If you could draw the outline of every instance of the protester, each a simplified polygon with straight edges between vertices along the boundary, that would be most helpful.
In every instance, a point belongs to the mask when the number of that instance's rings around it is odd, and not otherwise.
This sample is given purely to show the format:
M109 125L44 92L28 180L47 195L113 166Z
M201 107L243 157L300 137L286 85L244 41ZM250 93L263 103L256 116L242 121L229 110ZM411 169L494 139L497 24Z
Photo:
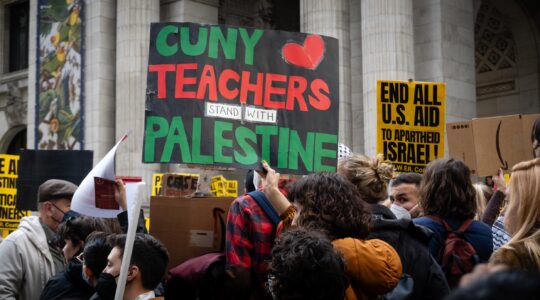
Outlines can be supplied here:
M342 255L333 248L332 243L321 233L296 228L285 232L280 236L272 250L272 260L270 265L268 286L274 300L287 299L314 299L343 300L349 283L346 275L345 264Z
M226 227L226 244L225 248L226 260L226 266L233 279L232 285L238 286L237 290L242 294L251 293L253 299L271 299L271 295L267 291L265 287L267 281L268 269L268 262L271 258L270 254L272 246L274 242L276 228L271 219L252 196L246 194L235 199L229 209ZM239 291L244 287L250 291ZM253 174L257 178L257 172Z
M503 264L512 268L540 271L540 205L539 201L540 189L540 157L533 160L522 162L513 167L509 187L509 202L505 217L505 228L511 236L511 240L496 251L493 254L490 260L490 264Z
M63 270L64 266L64 259L62 251L56 242L57 238L56 230L64 217L65 213L69 211L71 199L77 187L73 183L62 180L52 179L43 183L38 190L38 208L39 216L22 217L19 228L8 236L0 245L0 299L17 299L21 300L28 299L32 300L39 299L41 293L49 278Z
M109 229L102 219L82 215L69 220L59 226L59 236L66 242L63 251L67 264L64 271L52 277L47 283L41 294L41 299L45 299L49 300L56 299L66 299L79 298L88 299L94 292L93 288L83 279L83 264L81 259L81 255L85 246L85 240L93 231L100 231L108 233Z
M407 218L409 219L417 217L419 213L419 208L418 204L419 200L418 189L423 176L417 173L402 173L390 182L390 199L392 203L390 210L395 214L397 218Z
M169 255L167 250L160 241L148 234L137 234L135 238L127 278L123 300L136 300L151 299L155 298L154 289L159 285L165 274L169 259ZM97 281L101 289L96 288L100 299L113 299L116 288L116 278L120 275L120 271L126 240L126 235L118 235L113 241L114 246L107 258L108 263Z
M431 235L425 228L414 225L409 218L397 219L388 208L380 204L386 197L388 184L393 174L393 169L391 165L382 162L380 157L372 158L362 155L354 154L338 162L338 172L350 181L355 184L363 198L371 205L372 215L372 230L368 237L382 240L390 244L399 254L403 267L403 272L411 276L414 282L411 299L441 299L450 291L444 275L440 267L431 255L427 246ZM392 194L394 198L394 203L398 202L411 210L417 205L418 198L416 184L421 181L422 176L415 173L406 173L398 176L392 183Z
M83 250L85 245L85 241L89 234L95 231L99 231L107 233L112 233L103 219L81 215L81 216L70 219L60 225L59 232L60 237L64 240L65 244L63 251L66 262L70 262L72 258L80 254Z
M265 163L264 166L268 173L264 181L266 185L265 191L271 203L281 215L283 221L279 228L287 228L291 226L299 226L309 230L315 230L324 233L332 242L335 248L341 252L345 258L350 285L346 292L346 299L367 299L377 297L391 291L398 283L402 274L401 262L395 250L388 244L380 240L364 240L369 233L371 217L368 205L363 200L357 189L343 177L332 173L316 173L304 177L292 185L289 192L289 197L295 206L290 204L289 200L279 192L278 183L279 174Z
M479 262L487 262L493 250L493 245L491 228L482 222L473 220L476 210L475 191L470 178L471 174L469 168L461 161L453 159L439 159L429 163L426 168L420 188L420 204L425 216L413 220L417 224L425 226L432 230L434 234L429 244L430 252L442 267L451 286L456 285L463 273L470 272L475 264ZM459 263L463 265L457 273L454 263ZM460 241L457 243L446 243L456 239ZM457 260L452 258L457 256Z

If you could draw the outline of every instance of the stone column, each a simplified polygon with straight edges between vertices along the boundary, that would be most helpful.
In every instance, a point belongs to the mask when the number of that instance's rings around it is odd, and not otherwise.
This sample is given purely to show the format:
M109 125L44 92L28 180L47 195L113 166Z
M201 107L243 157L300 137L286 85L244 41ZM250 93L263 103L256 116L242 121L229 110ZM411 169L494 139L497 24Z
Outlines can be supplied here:
M364 136L365 146L364 152L368 155L376 155L377 128L376 85L377 80L407 80L414 77L413 16L413 9L412 0L362 0L361 4L363 79Z
M446 83L446 122L470 119L476 116L476 94L474 34L474 11L473 2L468 0L415 0L414 5L414 32L416 80L427 81L438 81Z
M159 164L142 164L142 150L143 142L146 83L148 60L150 23L159 21L159 0L118 0L116 12L117 19L116 28L117 35L116 42L116 141L131 130L131 134L119 149L116 158L116 167L117 175L123 175L142 176L144 181L149 185L146 189L149 195L152 174L159 170Z
M377 146L377 80L407 80L414 77L413 16L412 0L362 0L362 58L364 106L364 152L368 155L375 155Z
M160 18L162 22L190 22L212 24L218 24L218 8L219 4L217 0L194 1L192 0L180 0L164 1L162 0L161 11L161 16Z
M349 30L349 0L337 0L333 1L323 0L301 0L300 4L301 20L301 31L308 33L315 33L336 38L339 40L339 75L340 79L339 90L340 97L339 122L339 141L350 147L352 143L352 117L351 94L351 44Z
M28 77L28 90L27 103L28 107L27 120L27 149L35 149L35 128L36 124L35 120L36 112L35 110L36 106L36 66L37 44L36 40L37 30L37 14L38 8L37 1L30 1L29 4L30 9L29 32L29 44Z
M115 143L115 100L116 66L113 62L116 58L116 0L102 0L98 1L86 0L85 7L85 41L84 92L85 144L85 149L94 150L94 164L98 163Z
M351 149L357 153L364 153L364 127L363 90L363 86L362 65L363 61L362 56L362 47L361 4L361 0L350 1L350 8L349 12L350 16L350 51L351 99L352 117L351 121L352 131L352 138Z

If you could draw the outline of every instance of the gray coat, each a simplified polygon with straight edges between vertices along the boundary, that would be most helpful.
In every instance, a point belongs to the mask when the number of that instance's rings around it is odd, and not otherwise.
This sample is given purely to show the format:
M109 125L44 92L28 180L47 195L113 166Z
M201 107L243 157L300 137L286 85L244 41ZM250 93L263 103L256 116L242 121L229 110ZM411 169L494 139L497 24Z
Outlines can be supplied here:
M31 216L22 218L18 229L9 235L0 245L0 299L8 299L31 300L39 299L41 293L46 283L56 272L52 256L51 255L44 230L37 216Z

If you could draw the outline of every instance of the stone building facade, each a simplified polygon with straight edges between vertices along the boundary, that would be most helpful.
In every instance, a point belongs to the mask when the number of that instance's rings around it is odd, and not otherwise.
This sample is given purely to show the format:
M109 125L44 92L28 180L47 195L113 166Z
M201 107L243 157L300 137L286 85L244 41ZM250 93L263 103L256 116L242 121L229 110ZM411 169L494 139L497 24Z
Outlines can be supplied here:
M148 183L152 173L177 170L177 166L141 163L146 75L150 22L170 21L236 25L323 34L339 38L340 110L339 140L356 151L374 155L376 142L376 79L440 81L447 83L447 122L478 117L540 111L539 68L540 50L540 4L533 0L224 0L85 0L84 29L84 149L93 150L95 163L105 155L118 138L130 131L134 132L117 155L117 174L122 175L142 175ZM16 153L20 147L35 148L36 70L36 38L37 0L0 0L0 92L0 153Z

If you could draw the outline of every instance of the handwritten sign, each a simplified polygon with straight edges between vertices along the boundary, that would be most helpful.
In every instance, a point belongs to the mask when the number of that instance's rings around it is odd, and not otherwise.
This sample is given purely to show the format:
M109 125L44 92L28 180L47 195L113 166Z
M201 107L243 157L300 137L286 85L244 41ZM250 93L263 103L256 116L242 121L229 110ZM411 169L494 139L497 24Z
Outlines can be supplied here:
M219 25L202 25L191 23L155 23L151 26L145 119L145 133L143 149L143 163L181 163L254 169L263 158L281 173L300 174L321 171L335 171L337 159L338 123L339 102L338 43L336 39L313 34L297 33Z

